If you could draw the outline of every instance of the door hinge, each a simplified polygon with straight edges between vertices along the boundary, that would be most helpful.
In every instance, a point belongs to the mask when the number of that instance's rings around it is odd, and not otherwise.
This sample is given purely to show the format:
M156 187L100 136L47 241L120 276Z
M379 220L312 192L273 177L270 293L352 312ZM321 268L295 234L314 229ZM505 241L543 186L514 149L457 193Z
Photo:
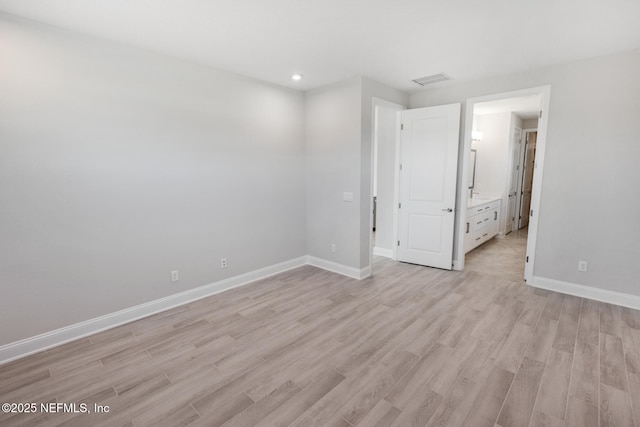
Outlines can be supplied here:
M404 126L405 125L401 124L401 130L404 130Z
M401 163L399 166L399 170L402 171L403 170L403 166Z
M530 212L530 216L533 217L533 212L535 211L531 210Z
M543 112L541 109L539 113L539 118L542 118Z
M401 203L399 203L398 206L399 210L401 207Z
M400 246L400 242L399 239L397 242L397 246Z
M529 256L526 256L526 261L528 264L529 260Z

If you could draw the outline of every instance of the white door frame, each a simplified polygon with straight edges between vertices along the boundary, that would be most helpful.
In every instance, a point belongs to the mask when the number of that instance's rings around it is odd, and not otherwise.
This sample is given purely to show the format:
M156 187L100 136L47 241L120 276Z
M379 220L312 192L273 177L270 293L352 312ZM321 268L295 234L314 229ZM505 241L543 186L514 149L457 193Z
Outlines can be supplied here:
M376 107L387 107L396 110L400 110L396 114L396 137L394 142L395 146L395 151L396 161L394 167L396 170L394 177L394 206L397 206L398 200L398 193L397 189L399 178L397 167L399 152L400 113L408 107L398 104L376 97L372 97L372 130L371 169L371 179L369 207L370 218L369 231L369 265L372 275L374 274L373 265L373 246L372 242L373 214L373 202L374 160L374 155L376 147L376 141L377 137L376 130ZM395 240L397 240L397 209L394 209L393 224L393 235ZM393 259L397 261L397 246L392 244Z
M457 245L454 249L454 270L460 270L464 269L464 235L468 197L468 192L464 184L468 182L468 169L472 135L473 115L474 107L476 103L492 101L507 98L521 97L535 95L541 95L541 107L542 115L538 122L538 139L535 157L535 171L533 180L531 210L534 214L530 217L526 255L529 261L525 263L525 280L528 281L532 278L534 269L536 241L538 232L538 221L543 173L543 168L546 145L551 86L547 85L468 99L465 106L466 110L461 171L462 175L458 189L458 219L456 228L457 232Z
M523 133L523 129L515 124L515 118L517 117L515 113L511 113L510 131L508 149L509 156L508 161L507 176L504 194L506 194L506 209L503 209L504 213L504 229L499 230L499 235L506 236L509 223L512 224L509 232L513 232L513 221L510 216L510 200L509 196L512 184L514 169L518 164L513 162L513 154L514 148L521 140ZM516 129L520 129L520 134L518 142L514 138L514 133ZM513 203L517 203L518 174L516 173L515 183L516 185L516 199ZM520 155L520 151L518 151L518 158Z

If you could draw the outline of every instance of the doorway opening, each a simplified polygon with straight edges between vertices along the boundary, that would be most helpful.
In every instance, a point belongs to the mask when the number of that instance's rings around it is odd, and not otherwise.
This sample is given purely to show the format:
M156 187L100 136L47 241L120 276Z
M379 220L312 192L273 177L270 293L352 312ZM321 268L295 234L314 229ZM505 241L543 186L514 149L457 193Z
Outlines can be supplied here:
M535 253L535 238L537 234L537 214L540 196L550 88L546 86L467 100L466 125L460 172L464 185L460 186L458 205L458 230L455 269L463 270L467 257L471 269L482 268L482 262L506 256L498 254L500 247L505 246L509 254L521 253L510 268L526 280L532 276ZM514 250L518 244L521 250Z
M372 164L371 237L370 263L373 273L378 265L387 260L396 259L396 246L394 240L397 219L394 207L397 203L396 196L397 176L396 165L398 153L397 143L399 128L399 114L407 107L374 97L373 102L373 131Z
M529 220L529 213L531 205L532 188L534 171L534 163L537 139L537 128L523 129L523 133L520 146L520 151L517 175L517 188L515 210L516 214L512 217L513 225L513 229L522 229L528 226Z

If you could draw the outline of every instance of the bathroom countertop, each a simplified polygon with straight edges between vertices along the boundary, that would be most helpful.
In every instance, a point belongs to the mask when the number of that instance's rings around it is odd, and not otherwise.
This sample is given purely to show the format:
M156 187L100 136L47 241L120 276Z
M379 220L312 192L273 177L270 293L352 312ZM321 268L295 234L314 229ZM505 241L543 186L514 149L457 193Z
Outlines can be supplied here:
M474 198L470 199L468 199L468 203L467 207L470 208L480 205L488 203L502 199L499 197L493 197L475 196Z

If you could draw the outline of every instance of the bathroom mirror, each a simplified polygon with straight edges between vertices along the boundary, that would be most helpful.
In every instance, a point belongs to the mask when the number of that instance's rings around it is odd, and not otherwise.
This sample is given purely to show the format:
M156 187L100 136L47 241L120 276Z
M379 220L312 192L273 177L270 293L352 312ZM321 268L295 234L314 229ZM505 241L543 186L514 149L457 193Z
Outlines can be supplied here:
M468 188L472 190L474 189L475 185L476 164L477 160L477 150L475 149L471 149L470 152L470 159L469 166L470 168L468 178Z

